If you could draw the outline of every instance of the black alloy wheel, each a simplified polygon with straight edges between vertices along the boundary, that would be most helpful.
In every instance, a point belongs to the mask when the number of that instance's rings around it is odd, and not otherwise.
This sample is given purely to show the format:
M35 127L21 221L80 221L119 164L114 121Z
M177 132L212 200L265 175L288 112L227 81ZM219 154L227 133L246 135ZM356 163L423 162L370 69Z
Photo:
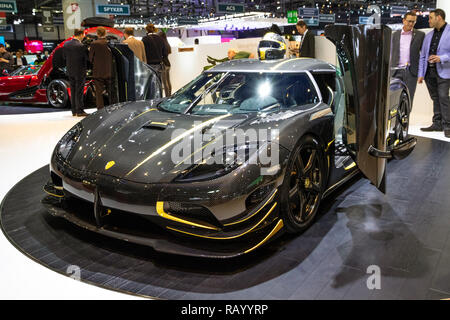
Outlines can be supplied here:
M301 140L290 158L283 185L281 215L285 223L288 233L296 233L304 230L310 226L314 219L319 207L323 193L326 175L323 149L318 141L313 136L305 136Z
M401 95L396 117L396 122L394 130L395 136L394 144L398 144L407 140L409 129L409 122L410 104L408 96L406 92L402 92L402 95Z
M52 80L49 84L47 88L47 98L49 103L52 107L59 108L64 108L68 106L69 104L69 97L68 90L69 86L67 82L63 80Z

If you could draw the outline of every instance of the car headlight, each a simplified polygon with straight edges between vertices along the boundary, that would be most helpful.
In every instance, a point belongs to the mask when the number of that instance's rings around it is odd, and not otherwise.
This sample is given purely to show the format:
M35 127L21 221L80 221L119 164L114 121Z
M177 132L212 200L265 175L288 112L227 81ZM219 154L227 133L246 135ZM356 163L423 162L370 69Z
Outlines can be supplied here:
M248 144L244 145L224 148L223 152L219 157L215 154L213 154L200 163L193 165L175 178L174 182L189 182L209 180L221 177L233 171L248 161L251 155L258 150L258 144ZM218 158L222 160L217 162Z
M67 132L59 142L56 148L57 153L62 157L62 158L67 159L67 158L74 146L78 141L80 136L83 129L81 122L79 122Z

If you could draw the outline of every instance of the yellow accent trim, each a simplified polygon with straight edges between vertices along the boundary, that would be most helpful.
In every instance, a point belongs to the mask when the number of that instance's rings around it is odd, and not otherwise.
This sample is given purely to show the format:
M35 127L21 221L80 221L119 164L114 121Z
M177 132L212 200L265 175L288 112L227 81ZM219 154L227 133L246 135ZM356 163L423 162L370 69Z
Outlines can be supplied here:
M109 170L111 167L115 165L115 161L110 161L106 164L105 169L105 170Z
M282 219L280 219L272 231L259 243L253 247L249 249L244 252L246 254L254 250L259 247L265 243L272 237L280 230L283 228L284 224Z
M219 230L219 229L215 227L211 227L191 222L190 221L175 217L169 214L164 211L164 202L162 201L158 201L156 205L156 209L158 214L162 217L170 220L175 221L180 223L198 227L213 230Z
M333 140L329 142L326 149L325 148L325 152L327 152L331 145L335 140L334 138Z
M346 171L347 171L355 167L356 165L356 164L354 161L352 164L344 168Z
M62 195L57 195L47 191L47 190L44 189L46 188L43 188L44 192L52 196L59 198L64 198L64 195L60 196Z
M394 109L390 111L391 118L392 116L393 118L396 114L397 116L398 110L396 109Z
M166 122L152 122L149 124L163 125L167 126L169 124Z
M182 233L198 237L210 239L219 240L228 240L238 238L252 231L262 223L270 214L273 211L277 204L277 202L275 202L271 209L268 212L257 224L245 232L241 234L235 236L227 237L213 237L200 235L187 232L183 231L170 227L165 227L168 229Z
M275 189L275 190L269 199L265 202L263 206L250 216L236 222L228 223L229 224L224 224L224 226L228 226L236 224L241 223L251 218L257 214L269 203L273 200L278 190L279 189Z
M265 50L261 50L260 53L260 58L261 60L265 60Z
M190 129L164 145L154 152L149 156L139 163L130 171L126 174L126 176L130 175L132 173L149 160L163 151L172 145L176 143L197 130L201 129L213 123L221 120L224 118L231 116L231 114L227 114L225 115L219 116L217 117L204 122Z

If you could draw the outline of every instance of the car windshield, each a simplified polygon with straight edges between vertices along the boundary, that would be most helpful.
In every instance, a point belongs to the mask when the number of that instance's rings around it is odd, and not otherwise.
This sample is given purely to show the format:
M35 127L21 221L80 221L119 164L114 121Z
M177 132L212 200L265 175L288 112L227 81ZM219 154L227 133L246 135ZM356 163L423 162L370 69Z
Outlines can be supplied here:
M319 102L318 94L306 73L275 73L253 72L211 72L202 74L182 88L169 98L160 104L160 108L167 111L178 113L186 113L206 115L246 113L275 110L282 108L291 108Z
M21 66L10 73L10 76L17 76L32 75L37 74L40 69L41 66Z

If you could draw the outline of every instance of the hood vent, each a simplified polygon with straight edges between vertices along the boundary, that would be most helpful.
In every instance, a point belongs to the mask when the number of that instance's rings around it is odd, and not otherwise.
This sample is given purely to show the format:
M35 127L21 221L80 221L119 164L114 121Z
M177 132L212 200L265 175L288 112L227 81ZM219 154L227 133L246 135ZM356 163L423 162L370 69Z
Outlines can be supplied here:
M150 121L143 125L142 128L147 129L151 129L163 131L164 130L168 127L169 123L167 122L162 122Z

